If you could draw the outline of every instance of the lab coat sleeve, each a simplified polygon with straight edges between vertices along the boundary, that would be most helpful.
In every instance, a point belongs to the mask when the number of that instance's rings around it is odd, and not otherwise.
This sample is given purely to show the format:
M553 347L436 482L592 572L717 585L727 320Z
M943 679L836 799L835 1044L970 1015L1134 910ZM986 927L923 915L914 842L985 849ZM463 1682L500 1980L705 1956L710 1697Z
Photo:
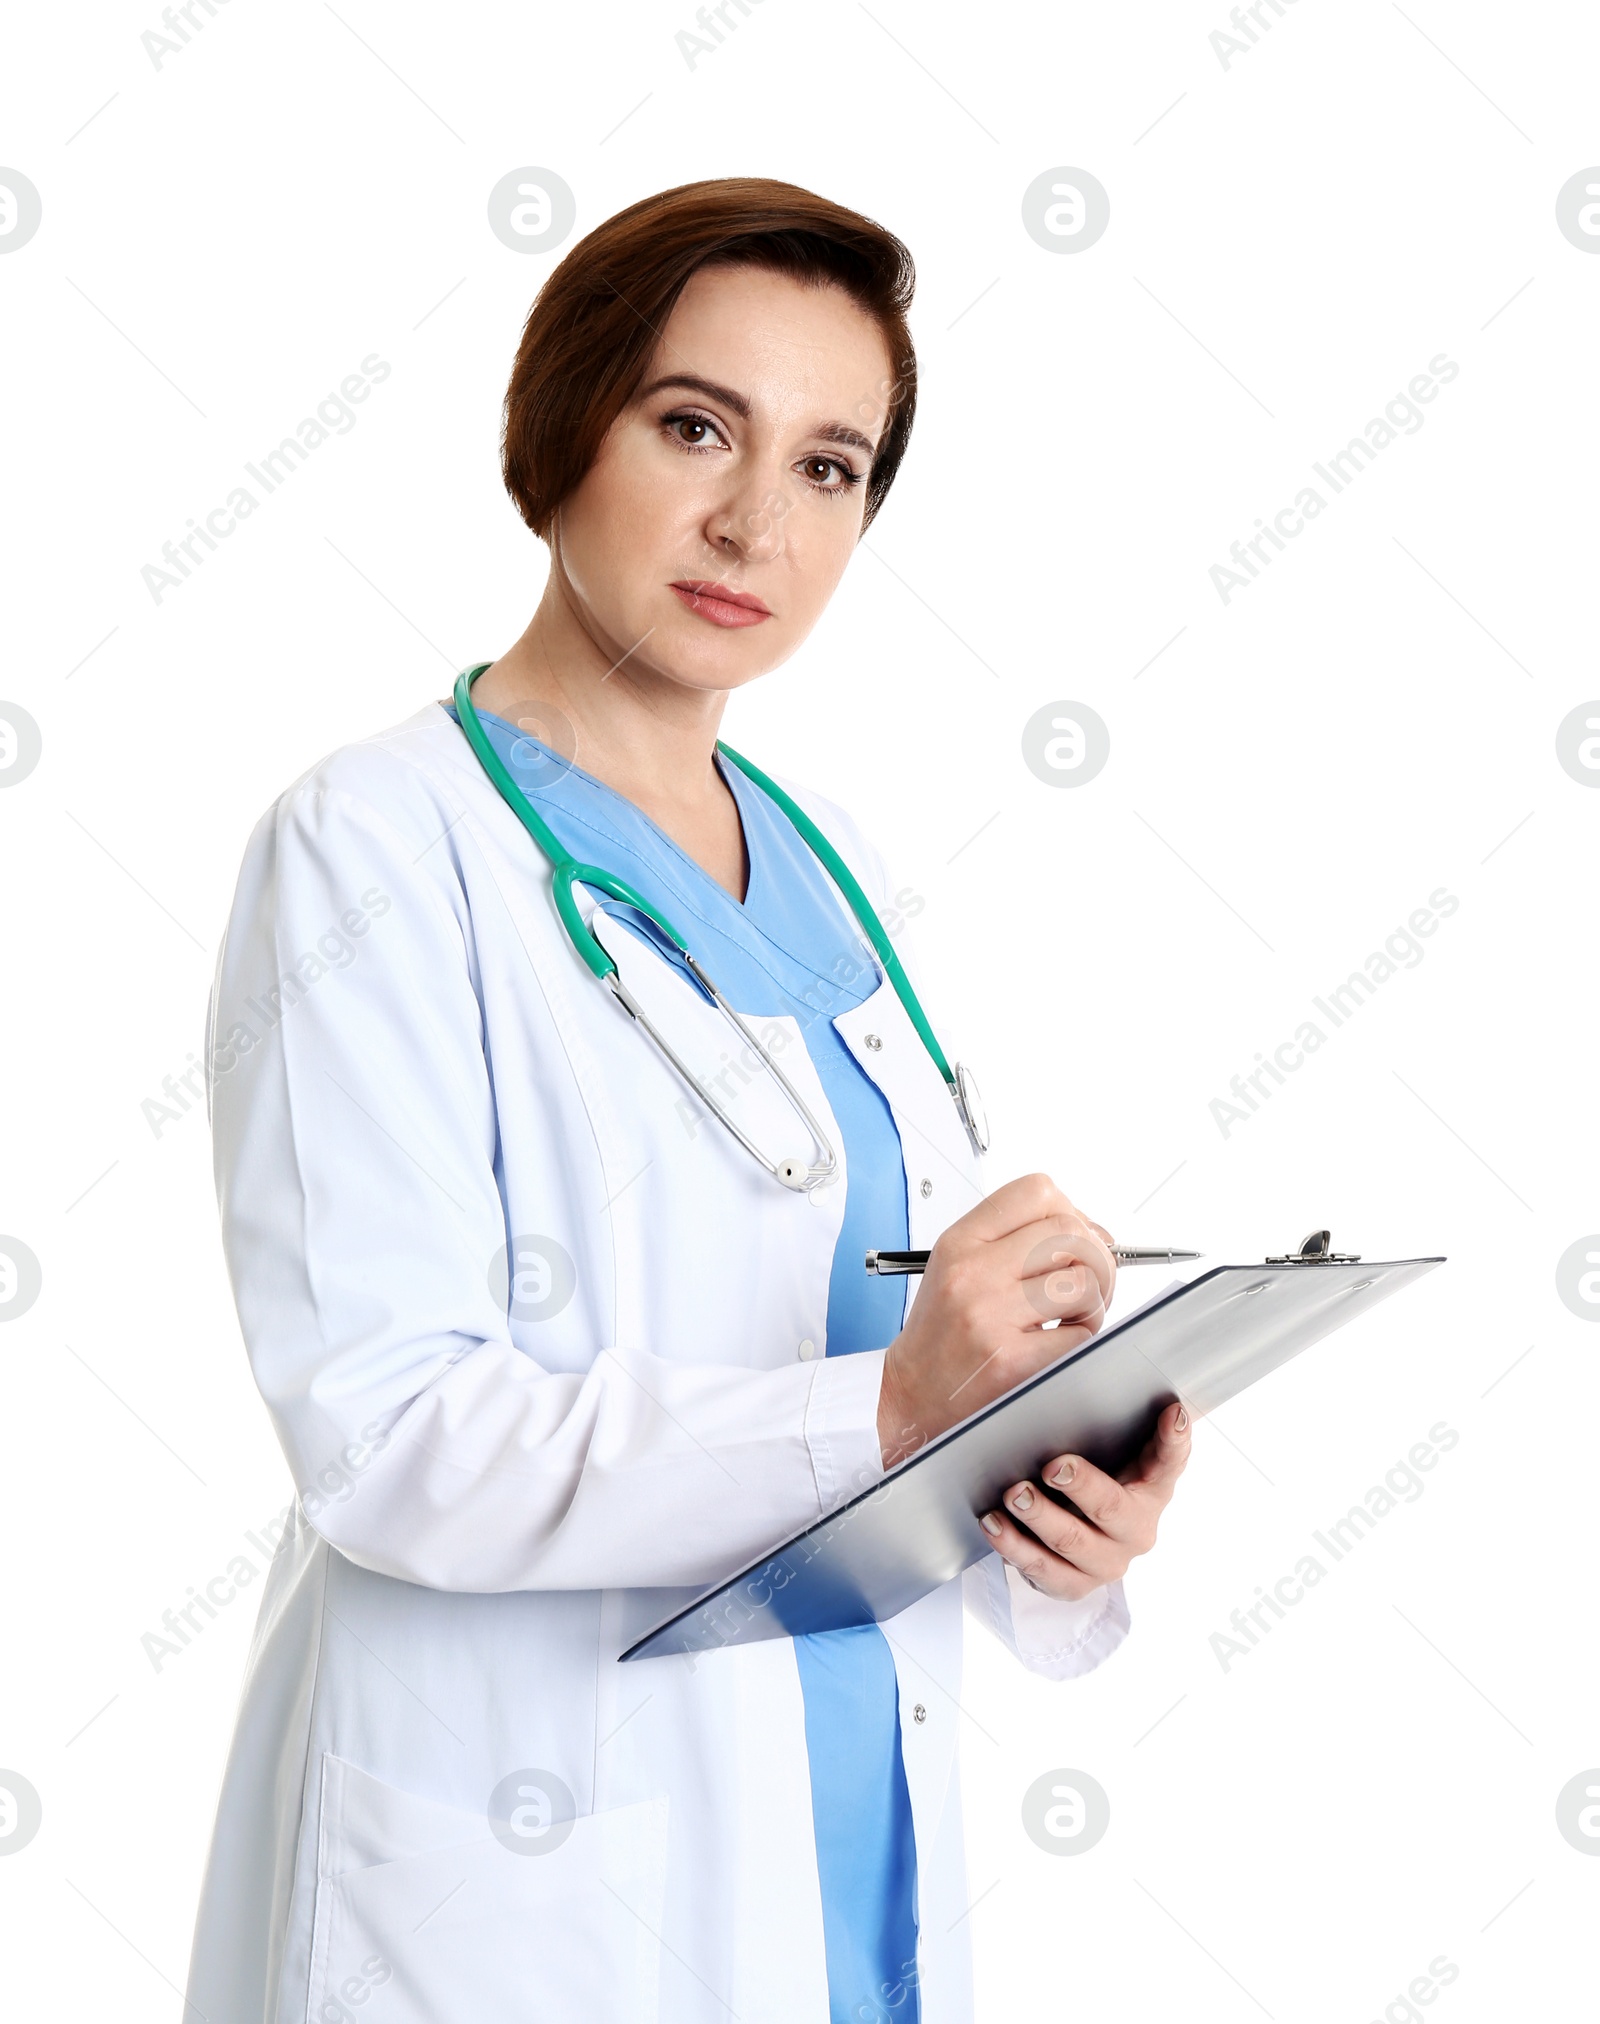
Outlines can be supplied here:
M472 918L452 853L467 848L444 814L419 841L415 813L329 782L327 764L290 790L258 825L247 849L213 989L209 1064L215 1172L227 1258L246 1347L313 1526L359 1565L428 1587L472 1591L705 1585L725 1576L882 1474L875 1421L882 1352L765 1370L674 1362L600 1340L586 1369L547 1370L513 1343L491 1265L507 1241ZM571 1078L558 1037L551 1040L550 1077Z
M1056 1681L1077 1677L1096 1669L1125 1640L1131 1624L1122 1580L1104 1584L1077 1601L1054 1599L1032 1588L1011 1565L993 1552L966 1570L962 1581L967 1610L1004 1643L1029 1670Z

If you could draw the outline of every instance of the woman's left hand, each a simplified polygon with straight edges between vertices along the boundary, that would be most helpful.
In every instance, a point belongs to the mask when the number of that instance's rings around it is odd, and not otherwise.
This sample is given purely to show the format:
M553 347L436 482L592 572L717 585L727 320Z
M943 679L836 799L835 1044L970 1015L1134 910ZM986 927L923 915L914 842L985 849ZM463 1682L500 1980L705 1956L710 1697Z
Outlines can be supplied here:
M996 1551L1039 1591L1056 1599L1077 1600L1125 1573L1133 1558L1154 1546L1159 1519L1190 1456L1192 1424L1186 1408L1176 1401L1162 1411L1154 1434L1136 1463L1117 1480L1076 1455L1057 1457L1042 1469L1043 1480L1068 1497L1086 1516L1082 1520L1027 1483L1018 1483L1004 1494L1005 1510L988 1513L980 1520Z

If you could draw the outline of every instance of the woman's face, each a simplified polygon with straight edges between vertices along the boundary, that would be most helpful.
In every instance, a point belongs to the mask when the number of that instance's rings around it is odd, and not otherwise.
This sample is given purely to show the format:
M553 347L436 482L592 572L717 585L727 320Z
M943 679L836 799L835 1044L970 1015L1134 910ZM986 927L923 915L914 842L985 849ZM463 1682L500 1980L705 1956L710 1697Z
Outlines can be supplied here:
M868 473L885 425L890 365L876 322L834 283L812 288L758 267L711 267L697 270L679 296L634 399L613 425L590 472L561 507L553 535L554 563L579 622L611 664L623 663L633 680L656 678L703 692L729 691L785 661L809 634L838 583L860 533Z

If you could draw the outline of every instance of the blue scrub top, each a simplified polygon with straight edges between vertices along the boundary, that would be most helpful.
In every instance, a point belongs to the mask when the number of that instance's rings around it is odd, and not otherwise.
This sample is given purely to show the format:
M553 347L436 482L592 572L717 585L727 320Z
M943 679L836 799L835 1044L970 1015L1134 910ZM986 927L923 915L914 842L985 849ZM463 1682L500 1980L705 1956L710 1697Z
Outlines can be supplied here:
M887 1101L854 1060L830 1021L877 989L878 971L805 841L782 811L735 766L716 761L740 811L750 878L742 906L634 804L493 713L478 712L495 750L567 851L625 880L669 920L736 1010L748 1017L790 1014L796 1019L844 1142L847 1200L830 1276L825 1350L831 1356L886 1347L902 1326L904 1283L868 1275L860 1263L868 1248L903 1249L909 1242L905 1175L899 1138ZM901 1753L897 1678L891 1652L878 1626L795 1638L804 1707L832 2024L857 2024L893 2015L897 2024L918 2024L916 1863L910 1804ZM641 923L635 910L603 902L628 927Z

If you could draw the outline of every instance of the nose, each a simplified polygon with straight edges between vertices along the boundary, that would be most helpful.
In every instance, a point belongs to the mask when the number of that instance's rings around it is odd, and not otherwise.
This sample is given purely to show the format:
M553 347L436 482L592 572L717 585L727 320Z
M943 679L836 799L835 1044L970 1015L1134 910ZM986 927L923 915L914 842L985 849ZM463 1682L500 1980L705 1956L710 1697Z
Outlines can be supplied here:
M708 516L705 532L711 545L733 562L771 561L782 555L785 545L785 522L793 503L777 472L770 468L730 475L729 491Z

